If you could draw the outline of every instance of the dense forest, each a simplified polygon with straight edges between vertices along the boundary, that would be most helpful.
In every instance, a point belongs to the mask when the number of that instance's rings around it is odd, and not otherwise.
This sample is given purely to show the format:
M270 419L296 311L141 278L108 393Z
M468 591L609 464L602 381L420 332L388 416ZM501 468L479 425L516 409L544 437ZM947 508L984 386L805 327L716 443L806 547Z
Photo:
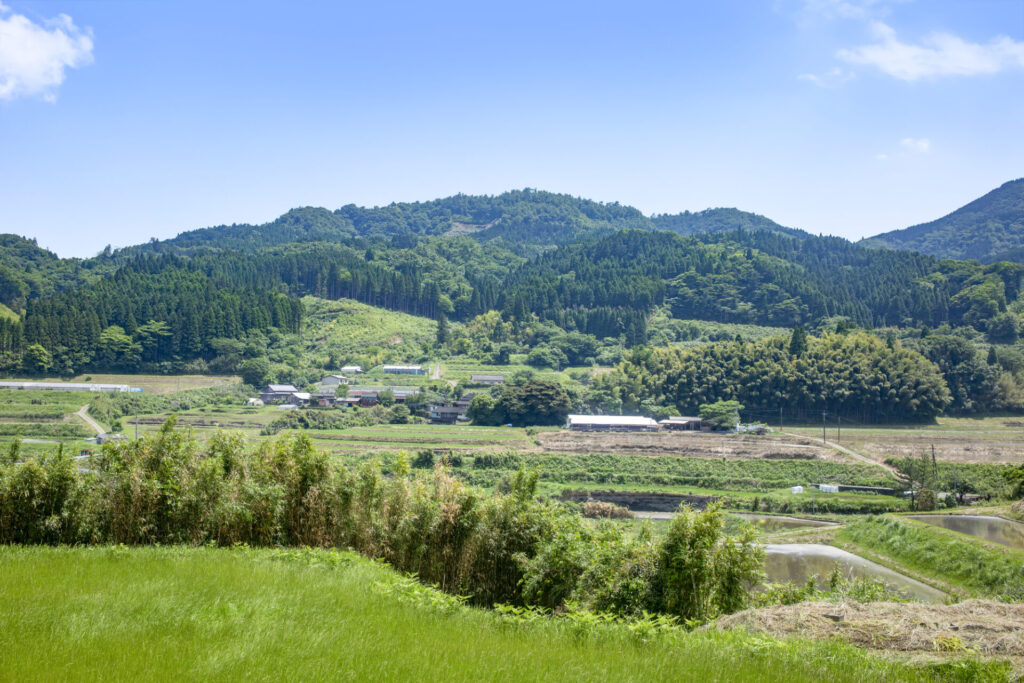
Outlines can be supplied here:
M475 351L499 363L511 353L530 353L529 363L552 367L618 360L623 350L640 347L651 341L650 321L659 319L657 338L665 342L666 319L820 330L895 329L907 352L917 354L941 375L950 394L905 411L908 418L938 411L1016 410L1020 377L1012 348L985 360L977 340L1012 346L1020 337L1024 264L945 260L912 251L877 249L779 226L767 218L731 209L646 217L634 208L526 189L495 196L467 196L373 208L295 209L269 224L220 226L123 249L104 248L94 259L61 259L22 237L0 237L0 371L70 375L83 371L125 370L175 371L194 360L211 362L229 345L234 357L260 355L259 347L240 355L225 339L248 343L253 334L294 334L302 328L304 296L353 300L379 307L461 324L455 334L439 333L438 348L454 354ZM809 395L790 397L810 410L826 399ZM877 416L874 400L856 399L866 417ZM771 345L749 347L748 352L773 358Z
M779 337L756 342L719 342L690 349L674 348L637 349L612 373L599 377L591 393L591 401L608 412L657 412L658 407L674 408L678 414L697 415L702 404L734 400L761 413L746 416L764 420L783 408L788 413L820 414L823 410L865 423L882 420L905 421L929 420L942 413L950 401L950 393L938 368L919 353L867 333L829 334L820 338L795 336L790 341Z
M1024 177L1007 183L978 199L935 221L877 235L862 242L864 246L912 250L945 258L976 259L987 264L1002 260L1024 262Z

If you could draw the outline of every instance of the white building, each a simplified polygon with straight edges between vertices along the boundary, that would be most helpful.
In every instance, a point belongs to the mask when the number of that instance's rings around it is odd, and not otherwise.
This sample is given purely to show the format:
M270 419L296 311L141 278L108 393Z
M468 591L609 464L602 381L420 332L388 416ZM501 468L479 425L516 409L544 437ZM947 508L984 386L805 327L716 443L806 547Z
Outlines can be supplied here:
M425 375L426 371L419 365L384 365L380 367L383 373L390 374L402 374Z
M327 375L318 383L322 386L337 386L345 384L348 384L348 380L344 375L336 374Z
M61 382L19 381L0 381L0 389L35 390L73 391L90 392L142 392L141 388L133 388L128 385Z
M593 415L569 415L567 419L566 428L575 431L657 431L659 427L658 423L651 418L639 416L615 416Z
M362 374L363 370L361 366L355 365L349 365L341 367L341 374Z

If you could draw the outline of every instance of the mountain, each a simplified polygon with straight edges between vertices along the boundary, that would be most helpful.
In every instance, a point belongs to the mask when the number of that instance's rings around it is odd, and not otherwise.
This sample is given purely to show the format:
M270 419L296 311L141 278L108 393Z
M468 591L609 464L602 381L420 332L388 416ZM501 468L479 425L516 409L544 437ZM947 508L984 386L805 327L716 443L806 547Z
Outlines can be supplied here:
M731 208L715 208L693 213L688 211L677 214L652 215L652 221L656 229L674 232L683 236L739 230L750 232L765 231L802 238L809 236L808 232L782 226L763 216Z
M965 259L976 259L986 264L1004 260L1024 263L1024 177L1007 183L938 220L877 235L859 242L864 247L912 250L942 258Z
M192 254L199 250L232 250L252 252L263 248L298 242L349 242L357 238L391 242L403 247L412 245L420 238L459 235L468 235L479 242L501 242L509 248L528 255L550 247L608 235L617 231L632 229L673 232L684 236L739 230L751 232L765 231L802 237L808 233L781 226L765 217L733 208L720 208L647 217L638 209L615 202L607 203L526 188L495 195L459 195L423 202L394 203L378 207L361 207L349 204L333 211L324 208L308 207L293 209L275 220L261 225L243 224L224 225L184 232L173 238L121 249L119 255L132 256L144 253Z
M1020 322L1008 308L1018 299L1024 278L1024 265L946 260L911 251L870 249L841 238L814 236L732 208L649 217L633 207L526 189L493 196L459 196L379 207L298 208L267 224L208 227L87 259L61 259L23 238L0 236L0 302L19 314L0 316L0 371L60 372L146 370L162 372L214 362L232 342L281 339L302 329L305 312L300 298L309 295L329 300L350 299L385 309L479 326L478 315L525 339L515 352L524 353L563 333L582 333L628 347L646 344L651 314L677 319L776 326L827 324L838 316L863 326L970 326L995 338L1017 338Z

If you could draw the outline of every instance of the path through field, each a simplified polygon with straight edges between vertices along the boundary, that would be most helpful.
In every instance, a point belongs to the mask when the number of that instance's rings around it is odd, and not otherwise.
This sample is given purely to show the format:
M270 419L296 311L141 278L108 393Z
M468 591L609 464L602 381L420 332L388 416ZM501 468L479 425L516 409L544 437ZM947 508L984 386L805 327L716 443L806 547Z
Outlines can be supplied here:
M891 472L895 475L898 470L888 465L858 453L838 444L832 442L824 441L824 445L854 458L867 464L878 466ZM781 432L793 436L801 436L799 435L785 432Z
M76 412L76 415L82 419L96 431L97 435L101 435L105 433L105 430L93 419L86 413L90 405L86 404L80 410Z

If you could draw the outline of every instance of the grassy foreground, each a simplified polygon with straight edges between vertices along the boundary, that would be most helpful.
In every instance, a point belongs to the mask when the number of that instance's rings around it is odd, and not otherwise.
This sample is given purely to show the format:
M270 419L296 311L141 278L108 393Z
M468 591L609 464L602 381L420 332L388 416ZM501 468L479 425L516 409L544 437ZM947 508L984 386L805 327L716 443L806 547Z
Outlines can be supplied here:
M449 606L451 600L423 589L402 596L400 577L391 570L350 553L169 547L159 548L94 548L0 547L0 680L132 679L531 680L726 680L797 681L927 680L946 671L914 669L870 657L845 643L782 641L736 632L669 632L643 638L619 624L584 631L555 619L516 623L490 611Z

